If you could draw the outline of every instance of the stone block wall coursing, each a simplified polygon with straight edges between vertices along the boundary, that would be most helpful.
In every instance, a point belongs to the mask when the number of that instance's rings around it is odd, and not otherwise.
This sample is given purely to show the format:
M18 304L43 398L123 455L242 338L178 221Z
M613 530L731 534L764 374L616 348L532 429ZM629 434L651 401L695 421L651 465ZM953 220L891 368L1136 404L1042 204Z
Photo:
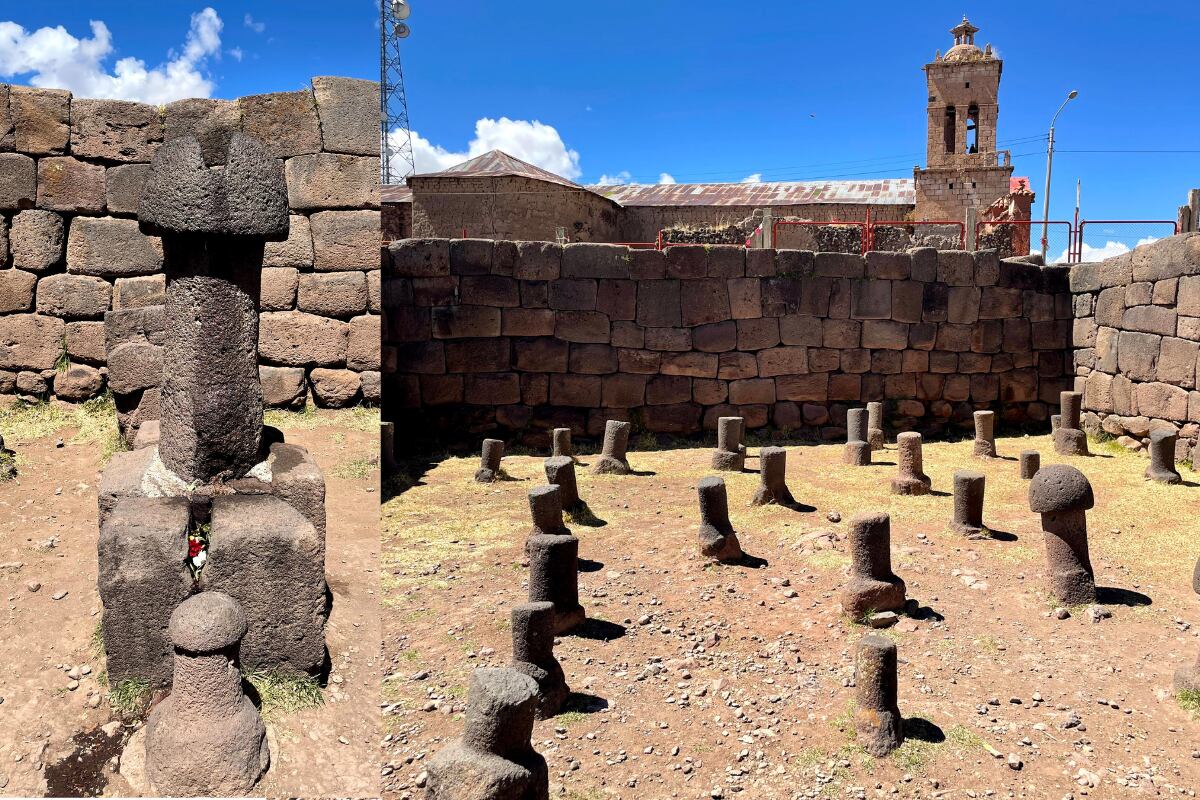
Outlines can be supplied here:
M1200 453L1200 386L1197 382L1200 368L1200 233L1187 233L1138 247L1133 251L1102 262L1075 266L1069 279L1074 296L1075 389L1084 393L1085 424L1093 430L1101 429L1136 448L1157 428L1167 427L1178 431L1176 458L1183 460Z
M604 244L408 239L388 247L384 278L385 415L404 429L439 429L450 439L503 428L532 443L544 441L550 427L568 426L578 434L599 435L607 418L631 419L648 431L684 434L715 428L718 416L741 413L751 428L773 427L825 440L843 437L846 408L884 399L892 426L933 431L970 426L972 410L995 407L1011 423L1046 419L1061 390L1070 388L1069 342L1072 310L1065 269L998 260L995 252L934 251L856 255L719 246L640 250Z
M302 405L310 391L318 402L331 405L379 399L380 271L378 85L366 80L317 76L305 90L250 96L235 100L185 99L160 107L131 102L74 98L69 92L0 84L0 394L82 400L102 392L109 377L106 352L116 350L126 369L113 392L127 391L134 399L158 385L161 357L157 353L165 291L161 241L139 233L136 210L152 157L163 142L186 134L197 137L209 164L222 164L229 139L237 130L258 138L283 161L292 215L288 241L268 244L261 286L259 347L267 402L276 405Z

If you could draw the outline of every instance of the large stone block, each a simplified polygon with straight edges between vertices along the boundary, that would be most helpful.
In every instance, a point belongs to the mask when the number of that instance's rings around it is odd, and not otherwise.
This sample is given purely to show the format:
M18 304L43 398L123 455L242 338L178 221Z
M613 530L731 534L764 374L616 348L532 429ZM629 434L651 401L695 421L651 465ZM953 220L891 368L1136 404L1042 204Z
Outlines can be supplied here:
M166 341L166 329L165 310L163 306L146 306L143 307L113 311L106 314L104 323L106 347L110 350L123 343L139 341L160 345Z
M320 76L311 79L321 130L323 149L329 152L376 156L380 155L379 114L379 82L343 77Z
M432 309L432 331L434 338L444 339L498 336L501 330L501 309L485 306L437 306Z
M138 221L129 219L76 217L71 222L67 248L67 268L72 273L105 277L119 277L157 272L163 265L162 241L156 237L146 236L139 230Z
M387 246L388 262L395 274L401 277L436 277L451 275L449 239L404 239L393 242Z
M317 273L307 273L299 276L298 307L300 311L318 314L324 316L344 319L363 313L367 306L367 289L365 273L355 272Z
M265 365L259 367L259 375L262 388L264 405L268 407L296 410L302 409L306 405L307 389L305 370L299 367L274 367Z
M164 109L164 141L168 142L190 136L199 142L205 163L210 166L224 165L228 148L234 134L239 132L241 127L241 113L239 104L235 101L208 99L184 99L167 104Z
M851 311L850 316L856 319L889 319L891 315L891 281L876 279L867 279L852 281L851 304Z
M1140 414L1148 417L1182 422L1188 420L1188 392L1183 388L1162 383L1152 382L1136 384L1137 409Z
M628 279L630 266L629 248L616 245L592 243L571 243L562 248L561 276L565 278L593 278Z
M324 565L325 551L324 536L299 511L275 496L234 495L214 498L212 505L209 553L203 576L206 589L224 592L242 604L249 627L241 643L241 662L251 668L280 668L302 674L319 674L326 658L324 633L329 611Z
M190 518L188 501L184 498L125 497L117 502L102 522L98 544L98 588L103 607L102 628L109 685L115 687L127 680L147 680L154 689L169 688L172 678L172 646L168 634L169 619L176 606L191 594L192 579L186 564ZM118 454L117 461L136 453Z
M0 83L0 151L12 151L15 146L15 136L10 101L10 85Z
M1177 291L1176 309L1178 314L1183 315L1200 317L1200 275L1188 276L1180 278Z
M973 286L975 281L975 265L973 253L964 251L937 251L937 281L953 286Z
M314 249L314 266L318 271L367 270L376 268L379 263L380 215L378 211L362 210L358 211L324 211L313 214L310 218ZM445 263L448 275L448 254ZM448 245L444 241L442 246L448 250Z
M610 323L607 317L599 312L589 311L557 311L556 315L555 336L570 342L587 343L608 343L610 339Z
M62 260L65 240L64 222L60 215L51 211L31 209L22 211L14 216L9 234L13 266L38 273L48 271Z
M42 314L70 319L102 319L111 304L112 286L102 279L89 276L66 274L57 274L45 277L39 281L37 289L37 311Z
M259 308L263 311L285 311L292 310L296 303L297 292L299 280L299 273L297 269L288 267L263 268L260 286ZM358 273L346 273L352 275Z
M637 293L637 311L636 320L638 324L650 327L680 327L682 319L680 282L676 280L644 280L638 282Z
M904 350L907 346L909 325L905 323L894 322L889 320L867 320L863 322L862 335L862 347L872 349Z
M1171 336L1176 335L1177 312L1173 309L1157 306L1147 306L1128 307L1124 313L1122 323L1125 330Z
M287 160L285 170L289 205L296 210L348 209L379 208L380 158L328 153L295 156Z
M38 163L37 186L37 208L80 213L101 213L105 208L105 170L103 166L80 161L70 156L41 158Z
M292 214L289 218L287 239L280 241L274 241L265 243L263 262L263 267L312 268L314 256L310 224L307 216Z
M0 210L13 210L30 208L35 204L37 196L37 171L34 159L20 153L0 153Z
M316 105L312 91L307 89L293 92L280 92L242 97L237 102L241 112L241 127L243 132L266 144L270 152L276 157L283 158L320 152L322 148L321 130Z
M309 380L314 400L320 407L343 408L352 404L359 395L361 387L361 380L358 373L352 370L346 369L315 368L310 373Z
M1164 337L1161 342L1160 356L1157 365L1157 380L1190 389L1196 387L1196 374L1198 357L1200 357L1200 343L1172 337Z
M269 312L261 314L258 346L260 357L270 363L285 366L339 366L345 363L348 345L349 323L298 311L283 312Z
M70 135L70 113L71 95L68 91L12 85L9 100L14 131L14 143L16 151L37 155L55 155L67 152Z
M55 373L53 380L53 388L55 396L59 399L74 402L80 402L98 395L104 386L104 374L97 368L81 364L73 364L65 370Z
M127 164L107 168L105 177L106 183L105 197L108 213L115 215L133 215L137 213L143 191L150 172L150 166L146 164Z
M162 384L163 371L163 352L161 347L147 342L134 341L120 344L108 351L107 356L109 375L109 385L115 393L125 394L158 386Z
M377 315L361 315L350 319L347 355L347 368L359 371L379 371L381 364L380 354L381 350L381 317Z
M757 352L758 370L758 375L764 378L792 374L804 374L809 372L807 348L800 346L787 346L761 350Z
M34 274L17 269L0 269L0 314L4 314L28 312L33 309L35 290L37 279Z
M66 351L68 356L73 362L82 361L100 365L105 362L104 322L71 322L66 324Z
M65 324L62 319L35 314L11 314L0 319L0 370L53 370L62 353Z
M148 104L118 100L76 98L72 101L70 110L71 130L71 150L77 157L122 162L149 162L163 139L162 119L157 108Z
M687 327L723 321L730 318L727 282L721 279L711 278L709 279L683 280L681 287L681 302L682 324Z
M1160 355L1162 338L1157 335L1126 331L1120 331L1117 348L1117 362L1120 372L1130 379L1137 381L1152 381L1157 379L1157 365Z

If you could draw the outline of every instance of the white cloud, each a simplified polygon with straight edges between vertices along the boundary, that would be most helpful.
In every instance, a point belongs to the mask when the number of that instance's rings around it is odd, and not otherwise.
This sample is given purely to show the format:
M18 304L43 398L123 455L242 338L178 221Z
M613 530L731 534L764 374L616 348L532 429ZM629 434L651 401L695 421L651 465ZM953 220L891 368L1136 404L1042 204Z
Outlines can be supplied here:
M223 22L212 7L207 7L191 16L190 26L181 54L168 53L169 60L149 69L141 59L130 57L118 59L109 74L102 62L114 51L111 33L103 21L91 20L91 38L76 38L61 26L40 28L32 32L12 21L0 21L0 77L8 78L29 74L29 84L38 87L67 89L82 97L132 100L160 104L183 98L211 96L215 84L204 75L208 59L220 57L220 38Z
M239 62L243 60L244 56L244 52L241 48L235 47L228 51L229 55Z
M517 158L566 178L574 180L582 174L579 153L567 147L556 129L539 121L517 120L502 117L498 119L483 118L476 121L474 138L469 142L465 152L452 151L433 143L414 130L411 135L417 174L440 171L495 149L501 150ZM401 140L402 132L398 129L389 136L394 148ZM407 167L394 159L393 172L403 175Z
M266 28L266 24L255 20L250 13L245 13L243 22L244 26L256 33L262 34Z
M596 185L606 186L625 185L631 183L632 179L631 173L626 170L624 170L614 175L602 174L596 182Z
M742 179L741 183L751 184L762 183L762 173L754 173Z
M676 184L677 182L674 177L670 174L666 172L662 172L659 177L658 184L663 185Z
M1085 243L1082 245L1081 263L1089 263L1098 262L1130 252L1131 248L1123 242L1109 240L1101 247L1094 247ZM1146 236L1136 242L1135 247L1159 241L1159 237ZM1067 262L1067 251L1063 250L1057 260L1050 262L1059 264Z

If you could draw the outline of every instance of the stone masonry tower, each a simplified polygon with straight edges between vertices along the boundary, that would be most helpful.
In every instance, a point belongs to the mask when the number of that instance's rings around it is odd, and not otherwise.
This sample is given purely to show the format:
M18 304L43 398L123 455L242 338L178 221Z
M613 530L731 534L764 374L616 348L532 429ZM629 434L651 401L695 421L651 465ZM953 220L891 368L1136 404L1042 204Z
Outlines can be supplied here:
M964 17L962 22L950 31L954 36L954 45L944 56L938 51L933 62L925 64L928 92L927 145L926 168L914 168L917 220L964 220L968 209L984 209L1009 192L1013 169L1007 152L997 151L998 90L1003 62L994 55L990 45L981 50L973 41L978 30Z

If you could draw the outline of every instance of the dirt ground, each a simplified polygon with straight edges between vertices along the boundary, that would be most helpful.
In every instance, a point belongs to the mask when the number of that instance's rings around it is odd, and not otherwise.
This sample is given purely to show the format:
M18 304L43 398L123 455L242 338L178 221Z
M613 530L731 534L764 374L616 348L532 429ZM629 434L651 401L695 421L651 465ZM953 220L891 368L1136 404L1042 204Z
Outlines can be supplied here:
M104 448L89 419L86 432L71 424L46 436L44 424L37 428L38 437L24 440L5 430L7 444L19 454L19 479L0 484L0 589L6 605L0 617L0 638L4 643L4 669L0 671L0 794L41 797L49 791L127 796L131 789L114 769L121 744L141 723L121 724L102 683L104 664L94 642L101 607L96 587L97 481ZM273 745L272 766L258 790L268 796L370 796L378 794L379 575L378 413L361 410L272 415L269 421L282 427L289 441L307 447L323 469L327 482L327 575L334 599L326 636L333 667L320 705L267 718Z
M697 481L709 473L710 449L695 448L629 453L638 476L596 476L577 468L581 495L603 526L567 523L581 540L580 598L594 623L557 641L556 652L573 693L567 712L534 728L534 744L550 764L551 796L588 800L603 798L980 797L1081 798L1194 796L1200 784L1200 719L1181 707L1172 693L1172 673L1200 653L1200 608L1190 578L1200 549L1200 475L1183 468L1186 486L1165 487L1143 481L1146 458L1095 442L1093 458L1058 458L1048 436L999 438L1000 460L976 461L969 442L925 444L925 468L938 495L902 498L888 493L897 458L892 444L869 469L842 466L840 445L789 447L788 482L797 499L816 511L747 507L759 477L752 472L726 475L733 524L747 552L768 562L759 568L707 564L697 555ZM522 543L530 527L525 492L545 481L540 457L513 456L503 462L514 480L483 486L471 481L478 459L445 459L411 475L418 484L384 505L384 796L392 799L420 798L426 761L461 731L468 674L478 666L505 664L511 656L510 607L528 596ZM837 597L847 574L847 523L856 512L890 512L893 566L922 610L884 631L899 648L899 702L910 736L903 747L886 758L873 759L856 745L852 725L854 644L868 630L840 613ZM1089 475L1097 503L1089 517L1091 555L1108 617L1095 622L1085 607L1056 620L1047 588L1042 535L1015 458L1023 448L1041 451L1043 465L1069 460ZM997 532L993 539L970 542L949 532L951 475L963 467L987 474L984 522Z

